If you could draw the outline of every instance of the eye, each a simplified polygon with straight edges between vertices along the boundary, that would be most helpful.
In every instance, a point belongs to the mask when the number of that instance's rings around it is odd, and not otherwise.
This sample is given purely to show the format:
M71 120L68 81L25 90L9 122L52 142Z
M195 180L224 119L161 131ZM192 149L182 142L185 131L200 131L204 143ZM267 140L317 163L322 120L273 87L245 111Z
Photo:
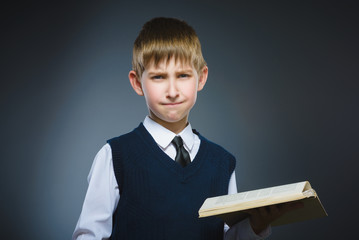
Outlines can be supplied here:
M180 73L179 78L187 78L191 75L187 74L181 74Z
M152 76L151 79L156 80L164 79L163 78L163 76L161 75L154 75L156 76Z

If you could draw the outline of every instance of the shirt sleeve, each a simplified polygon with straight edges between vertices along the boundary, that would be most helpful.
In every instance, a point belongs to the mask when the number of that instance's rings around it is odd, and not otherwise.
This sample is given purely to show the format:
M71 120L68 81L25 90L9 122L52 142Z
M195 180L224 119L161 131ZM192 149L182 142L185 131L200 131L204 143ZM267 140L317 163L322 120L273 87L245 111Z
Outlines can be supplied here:
M250 218L247 218L243 220L232 226L226 233L224 239L227 240L259 240L266 239L271 233L271 228L269 227L263 231L259 234L258 235L254 233L250 224L249 219Z
M95 158L88 177L88 187L81 213L74 232L72 238L74 240L101 239L107 239L110 237L112 230L112 216L120 198L118 186L114 174L111 147L107 143L97 154Z
M249 219L250 218L247 218L242 221L239 222L231 227L230 227L226 224L225 223L224 232L225 230L224 240L261 240L267 238L271 233L271 227L269 227L257 235L253 230L250 224ZM233 194L237 193L237 189L235 171L234 171L231 176L229 183L228 190L228 194Z

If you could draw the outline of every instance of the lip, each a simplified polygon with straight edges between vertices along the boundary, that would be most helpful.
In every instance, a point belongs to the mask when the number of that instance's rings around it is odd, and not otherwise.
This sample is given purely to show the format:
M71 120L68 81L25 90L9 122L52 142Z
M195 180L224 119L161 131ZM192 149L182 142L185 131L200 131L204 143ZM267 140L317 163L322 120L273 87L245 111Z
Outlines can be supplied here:
M184 102L176 102L172 103L165 103L162 105L167 106L171 106L169 107L173 106L177 106L183 103Z

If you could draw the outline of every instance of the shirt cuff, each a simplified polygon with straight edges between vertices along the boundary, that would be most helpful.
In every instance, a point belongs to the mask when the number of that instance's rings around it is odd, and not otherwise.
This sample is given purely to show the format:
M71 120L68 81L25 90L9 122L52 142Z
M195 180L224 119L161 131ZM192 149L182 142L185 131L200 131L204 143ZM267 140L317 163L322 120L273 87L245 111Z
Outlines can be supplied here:
M250 240L259 240L266 239L271 233L271 228L270 226L265 229L265 230L258 234L255 233L252 228L249 221L249 218L247 218L237 223L231 227L229 229L226 233L224 239L227 240L243 240L241 239Z

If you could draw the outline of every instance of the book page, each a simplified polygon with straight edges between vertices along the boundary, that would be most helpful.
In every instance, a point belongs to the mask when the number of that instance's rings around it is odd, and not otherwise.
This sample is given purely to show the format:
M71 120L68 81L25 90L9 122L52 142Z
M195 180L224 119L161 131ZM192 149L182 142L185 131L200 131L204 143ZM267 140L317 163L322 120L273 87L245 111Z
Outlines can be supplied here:
M266 188L239 193L230 195L226 195L208 199L205 202L203 206L203 210L207 208L217 208L223 206L228 206L232 204L237 204L250 201L268 198L268 197L284 195L295 193L301 193L305 186L307 182L300 182L298 183L288 184L274 187Z

